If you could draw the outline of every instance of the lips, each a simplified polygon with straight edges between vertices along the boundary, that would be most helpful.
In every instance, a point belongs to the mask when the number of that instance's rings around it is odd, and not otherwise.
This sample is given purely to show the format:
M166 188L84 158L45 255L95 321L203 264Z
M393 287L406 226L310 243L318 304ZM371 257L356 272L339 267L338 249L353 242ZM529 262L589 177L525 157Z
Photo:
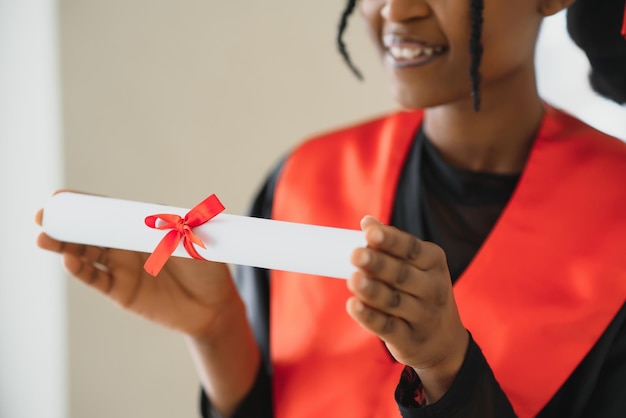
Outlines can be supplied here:
M446 45L437 45L391 34L383 36L383 44L386 49L386 56L388 62L397 67L405 67L409 66L422 65L433 60L447 51Z

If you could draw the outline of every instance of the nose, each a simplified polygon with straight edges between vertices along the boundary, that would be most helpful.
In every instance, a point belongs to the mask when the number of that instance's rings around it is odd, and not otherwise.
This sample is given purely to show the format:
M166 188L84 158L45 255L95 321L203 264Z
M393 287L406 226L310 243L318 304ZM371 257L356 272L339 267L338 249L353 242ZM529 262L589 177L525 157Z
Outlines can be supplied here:
M428 16L430 13L430 7L425 0L387 0L381 10L381 15L385 20L393 22L401 22L418 18L422 18Z

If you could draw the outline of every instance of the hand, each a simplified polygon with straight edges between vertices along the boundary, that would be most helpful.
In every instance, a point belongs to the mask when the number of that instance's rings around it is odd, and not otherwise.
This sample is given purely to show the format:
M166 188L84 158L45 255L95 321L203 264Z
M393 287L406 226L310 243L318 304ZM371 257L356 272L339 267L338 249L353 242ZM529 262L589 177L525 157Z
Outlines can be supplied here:
M62 254L64 266L70 274L79 280L104 294L122 307L152 321L194 337L204 337L209 336L219 318L238 309L244 309L226 265L219 263L171 257L157 277L152 277L144 271L143 266L149 254L62 242L41 233L36 241L39 247ZM42 217L46 215L40 210L36 217L36 222L41 225Z
M355 294L347 301L347 310L356 322L382 339L396 360L415 369L422 381L429 402L439 399L448 388L462 365L469 341L469 336L462 324L456 307L445 255L442 249L434 244L426 242L393 227L383 225L371 216L366 216L361 223L368 246L356 249L352 255L352 263L359 269L349 278L347 286Z

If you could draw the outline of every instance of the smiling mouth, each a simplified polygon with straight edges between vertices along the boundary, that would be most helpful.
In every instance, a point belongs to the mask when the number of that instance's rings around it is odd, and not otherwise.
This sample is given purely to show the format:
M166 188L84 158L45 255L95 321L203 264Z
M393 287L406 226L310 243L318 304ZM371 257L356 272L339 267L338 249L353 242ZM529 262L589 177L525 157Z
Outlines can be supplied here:
M440 46L436 47L432 47L400 46L393 46L388 49L389 54L396 60L411 60L420 57L429 57L435 55L440 55L446 48Z
M384 44L386 48L388 62L397 67L403 67L424 64L441 55L447 51L447 47L439 45L430 45L414 41L409 41L391 37L384 37Z

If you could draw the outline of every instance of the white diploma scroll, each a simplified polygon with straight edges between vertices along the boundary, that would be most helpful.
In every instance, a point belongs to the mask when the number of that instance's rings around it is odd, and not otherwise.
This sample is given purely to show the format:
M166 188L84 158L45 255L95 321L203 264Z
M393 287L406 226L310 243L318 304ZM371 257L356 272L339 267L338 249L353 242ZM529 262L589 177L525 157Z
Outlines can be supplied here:
M207 249L194 246L203 258L213 261L346 279L356 269L349 261L354 248L366 246L366 242L362 231L278 221L220 213L207 222L194 228L193 232L202 240ZM143 222L147 216L165 213L184 217L188 209L67 192L62 192L53 196L44 207L42 225L44 232L60 241L151 253L169 230L157 230L149 227ZM181 243L172 255L190 258Z

